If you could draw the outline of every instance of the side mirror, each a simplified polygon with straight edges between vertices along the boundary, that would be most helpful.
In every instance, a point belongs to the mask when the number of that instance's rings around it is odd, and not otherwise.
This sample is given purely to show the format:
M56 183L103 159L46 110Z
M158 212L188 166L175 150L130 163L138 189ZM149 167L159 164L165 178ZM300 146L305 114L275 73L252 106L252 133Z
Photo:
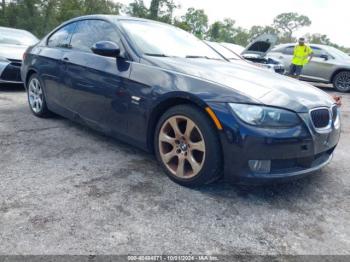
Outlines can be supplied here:
M120 48L116 43L109 41L102 41L95 43L91 48L92 52L98 55L109 57L118 57L120 54Z
M328 59L329 61L329 56L326 54L322 54L320 57L327 61Z

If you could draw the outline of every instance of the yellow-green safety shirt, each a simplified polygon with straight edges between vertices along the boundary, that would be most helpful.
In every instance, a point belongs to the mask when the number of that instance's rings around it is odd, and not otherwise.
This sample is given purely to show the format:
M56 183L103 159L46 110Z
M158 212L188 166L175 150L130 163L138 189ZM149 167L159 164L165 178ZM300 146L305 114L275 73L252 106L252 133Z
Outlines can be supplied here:
M309 46L305 45L304 46L296 45L294 49L294 54L292 62L292 64L302 66L306 65L308 63L308 59L309 57L313 52L313 51Z

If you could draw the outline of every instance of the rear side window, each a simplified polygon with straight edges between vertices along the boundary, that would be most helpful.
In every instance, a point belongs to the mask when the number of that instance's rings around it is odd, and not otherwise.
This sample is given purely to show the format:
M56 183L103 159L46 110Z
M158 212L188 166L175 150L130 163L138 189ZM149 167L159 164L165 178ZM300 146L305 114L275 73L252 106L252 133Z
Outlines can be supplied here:
M91 48L96 42L103 41L111 41L120 45L120 38L118 33L114 27L110 23L100 20L86 20L78 22L75 32L72 37L71 44L72 48L77 49L82 51L91 52Z
M76 25L76 23L71 23L73 24L69 24L63 27L57 31L49 38L47 43L49 47L53 47L68 48L70 47L69 43L70 43L71 36L75 29Z
M271 51L272 52L277 52L282 53L283 52L285 48L283 47L278 46L274 47Z
M327 53L327 52L320 48L313 46L311 46L311 48L313 51L314 56L317 57L321 57L322 55L326 55Z
M283 52L284 54L289 55L293 55L294 53L294 48L296 47L292 46L289 46L285 48Z

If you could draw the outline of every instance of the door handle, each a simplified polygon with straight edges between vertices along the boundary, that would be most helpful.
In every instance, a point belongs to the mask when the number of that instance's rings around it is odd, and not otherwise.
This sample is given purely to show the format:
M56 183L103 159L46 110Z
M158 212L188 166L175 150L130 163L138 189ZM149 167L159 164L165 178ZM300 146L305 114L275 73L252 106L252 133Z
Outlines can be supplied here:
M64 62L69 62L69 58L67 57L65 57L61 60Z
M279 56L279 59L283 59L285 57L283 56Z

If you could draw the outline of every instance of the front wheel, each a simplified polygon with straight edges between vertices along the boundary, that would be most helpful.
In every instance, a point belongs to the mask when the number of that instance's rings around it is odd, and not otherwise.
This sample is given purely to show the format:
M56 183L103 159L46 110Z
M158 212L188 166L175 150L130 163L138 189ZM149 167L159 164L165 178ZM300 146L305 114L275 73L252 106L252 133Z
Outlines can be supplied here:
M47 117L51 116L51 113L47 107L44 91L42 83L40 80L39 76L37 74L33 74L30 78L28 82L27 93L29 106L33 114L38 117Z
M350 71L344 71L337 73L338 74L334 77L333 84L335 89L340 92L349 92L350 90Z
M193 106L187 105L180 105L172 108L165 113L159 121L156 129L155 140L155 150L157 158L170 179L184 186L196 186L210 183L220 178L222 161L221 150L218 135L213 124L202 111Z

